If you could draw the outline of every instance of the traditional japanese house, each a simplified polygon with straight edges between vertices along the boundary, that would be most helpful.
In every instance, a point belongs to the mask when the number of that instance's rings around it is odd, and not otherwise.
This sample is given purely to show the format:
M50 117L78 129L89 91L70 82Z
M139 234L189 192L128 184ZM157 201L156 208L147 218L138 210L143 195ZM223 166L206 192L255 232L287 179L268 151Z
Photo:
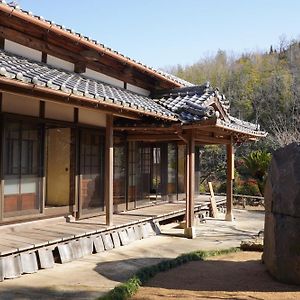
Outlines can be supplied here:
M199 192L199 144L224 144L227 148L227 220L232 218L233 145L249 140L255 140L266 135L257 125L242 121L231 116L229 110L230 103L219 91L208 84L197 86L176 77L154 69L121 54L88 37L35 15L16 6L0 1L0 172L1 179L0 196L0 224L4 225L59 216L73 216L78 219L105 214L107 226L114 223L114 213L169 201L186 200L187 235L192 236L194 201Z

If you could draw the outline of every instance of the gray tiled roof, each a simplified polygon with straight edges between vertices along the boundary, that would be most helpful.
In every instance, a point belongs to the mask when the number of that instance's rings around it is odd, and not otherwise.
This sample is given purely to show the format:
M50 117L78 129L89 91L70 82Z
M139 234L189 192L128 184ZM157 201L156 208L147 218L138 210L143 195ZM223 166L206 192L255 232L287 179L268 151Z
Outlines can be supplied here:
M21 57L14 54L10 54L0 49L0 75L10 79L18 80L26 83L30 83L56 90L60 90L68 94L73 94L93 99L96 101L101 101L112 102L118 104L122 107L132 107L142 112L144 111L175 118L176 120L176 114L156 103L151 99L147 97L139 95L133 92L98 81L90 79L78 74L57 69L45 64L32 61L26 58Z
M139 95L133 92L98 81L90 79L78 74L58 69L42 63L40 63L0 50L0 76L13 80L29 83L54 90L59 90L68 94L78 95L96 101L94 102L102 101L116 104L123 108L129 107L135 109L141 113L152 113L159 117L163 116L173 120L188 124L211 118L217 118L217 124L227 129L240 131L251 134L261 136L265 135L256 124L249 123L230 116L228 112L229 107L229 103L223 95L219 94L218 90L213 90L209 85L186 87L170 91L157 96L155 99ZM218 101L227 117L226 119L221 119L215 107L213 107L214 101Z
M163 94L161 94L158 103L166 108L179 115L179 118L182 122L187 123L198 121L216 116L216 113L218 117L218 114L215 110L211 105L217 100L223 109L225 115L229 116L228 112L229 106L229 101L226 100L224 96L219 93L218 90L213 90L208 82L207 84L200 86L195 86L182 88L178 89L174 89Z
M98 46L103 49L104 47L104 49L120 56L121 57L125 58L129 61L133 62L147 69L155 72L174 82L181 84L183 86L193 86L193 84L176 76L170 74L158 69L149 66L139 61L137 61L131 58L126 56L119 52L113 49L108 47L102 43L93 39L90 37L82 35L82 34L75 31L73 29L67 28L63 25L57 24L54 22L50 20L46 20L45 18L41 16L35 15L30 11L25 10L21 8L18 4L11 2L13 3L8 3L4 0L0 0L0 4L7 5L34 18L38 19L41 21L45 22L62 30L72 34L75 36L81 37L82 39L90 42Z
M205 85L180 88L169 91L156 95L158 99L156 102L178 115L179 120L183 123L189 124L212 118L216 119L216 125L228 129L242 132L259 136L264 136L267 134L260 130L260 125L243 121L234 117L230 116L229 112L230 104L228 100L218 90L211 87L209 83L203 84ZM220 110L222 110L222 115Z

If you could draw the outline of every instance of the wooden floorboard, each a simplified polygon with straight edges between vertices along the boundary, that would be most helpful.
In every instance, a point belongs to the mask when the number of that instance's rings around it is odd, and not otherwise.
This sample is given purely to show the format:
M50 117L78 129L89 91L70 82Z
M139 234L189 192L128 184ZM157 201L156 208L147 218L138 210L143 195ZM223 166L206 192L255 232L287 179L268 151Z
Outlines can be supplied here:
M24 251L43 246L62 242L76 238L101 232L109 231L114 229L148 221L151 220L161 220L185 213L185 201L180 201L175 203L162 203L119 213L113 214L113 226L108 227L105 223L105 215L98 216L69 222L63 222L59 221L51 226L46 226L37 222L35 222L31 229L26 226L26 230L18 230L9 232L5 231L1 232L1 226L0 229L0 255L5 255L19 251ZM209 200L209 195L204 195L206 196L196 198L195 211L198 211L201 205L206 207ZM217 201L225 198L216 196Z

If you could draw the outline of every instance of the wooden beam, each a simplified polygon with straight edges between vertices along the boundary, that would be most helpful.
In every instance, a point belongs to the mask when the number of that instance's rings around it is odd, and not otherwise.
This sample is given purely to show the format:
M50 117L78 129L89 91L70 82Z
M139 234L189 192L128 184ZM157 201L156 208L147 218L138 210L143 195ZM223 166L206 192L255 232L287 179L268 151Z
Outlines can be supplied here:
M226 214L225 219L228 221L233 221L233 215L232 211L233 207L233 190L234 170L234 156L233 139L231 139L231 143L226 146L227 164L227 174L226 195Z
M215 197L213 189L212 182L208 182L208 184L210 192L210 200L211 210L211 214L212 218L216 218L218 217L218 213Z
M86 71L86 63L81 61L80 62L76 62L74 65L74 72L77 73L85 73Z
M155 75L151 75L144 72L137 68L132 67L129 63L123 63L110 56L100 52L99 50L87 48L87 46L80 43L73 43L65 37L61 36L49 31L42 30L38 31L31 28L28 30L28 24L24 25L23 23L19 24L21 20L15 20L11 17L9 21L4 16L3 18L0 11L0 37L8 39L26 46L46 53L57 57L61 59L66 60L75 64L79 62L83 63L89 68L96 71L129 83L152 91L158 83L159 88L163 89L172 87L171 82L161 81ZM92 55L95 59L90 59Z
M130 66L138 71L142 74L143 73L147 74L148 77L153 77L157 78L160 82L171 87L180 87L183 85L171 79L169 79L155 71L144 66L119 54L114 51L90 41L56 26L52 24L38 19L5 5L0 5L0 12L2 16L0 20L2 24L8 22L10 28L16 23L23 25L21 28L27 27L32 28L32 30L38 31L47 32L48 35L52 34L57 36L60 41L64 39L66 40L66 44L72 44L79 45L83 48L86 48L90 50L95 50L103 55L108 57L121 64L125 64Z
M193 132L192 131L188 139L187 152L186 160L187 164L187 182L186 189L187 187L186 208L186 222L185 235L189 238L193 238L195 237L194 220L194 205L195 183L195 142L193 134Z
M196 142L207 142L211 144L213 143L216 144L230 144L230 140L225 138L221 138L216 136L217 137L205 136L207 135L196 134L195 138Z
M5 41L6 40L2 37L0 37L0 49L4 49Z
M177 141L181 139L175 135L163 135L155 134L151 135L143 134L138 134L136 135L128 135L127 137L127 141L147 141L151 142L160 141Z
M159 131L157 132L164 131L175 132L174 128L169 126L167 127L163 127L159 125L156 125L156 127L150 126L152 125L145 126L147 125L142 126L136 125L138 126L120 126L116 125L114 128L115 131L142 131L146 132L153 131Z
M42 57L41 60L43 63L47 63L47 56L48 56L46 52L43 51L42 53Z
M210 119L206 120L200 121L197 123L182 125L182 129L185 130L185 129L189 130L194 129L201 129L201 130L205 127L209 127L215 125L217 121L217 119Z
M111 226L113 223L113 115L110 114L106 116L106 120L105 153L105 197L106 225Z
M2 112L3 102L3 94L0 90L0 112Z

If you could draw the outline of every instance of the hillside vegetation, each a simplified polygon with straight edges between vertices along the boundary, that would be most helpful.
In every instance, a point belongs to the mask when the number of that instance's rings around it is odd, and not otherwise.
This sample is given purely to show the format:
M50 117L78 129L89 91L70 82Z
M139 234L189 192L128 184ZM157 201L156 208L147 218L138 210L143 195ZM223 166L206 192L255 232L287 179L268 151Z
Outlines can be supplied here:
M225 51L219 50L215 56L205 58L190 66L184 66L178 65L169 69L168 71L195 84L202 84L209 81L213 87L218 87L231 103L230 114L244 120L260 124L262 129L269 133L267 137L258 142L236 147L235 192L240 194L263 195L264 185L268 165L270 161L272 152L277 148L295 141L300 141L300 41L287 42L282 40L278 47L271 47L267 53L245 53L237 57L228 55ZM200 191L207 191L207 181L212 181L217 191L224 192L226 188L225 148L216 146L205 146L201 154L201 180Z
M209 80L212 86L217 87L224 93L231 103L231 114L245 120L260 124L262 128L270 133L268 137L264 142L273 149L291 142L300 140L300 41L295 41L289 42L281 41L279 46L274 51L271 45L269 53L245 53L239 57L229 56L225 51L219 50L215 56L202 59L198 62L189 66L183 66L179 65L168 70L174 74L195 84L202 84Z

